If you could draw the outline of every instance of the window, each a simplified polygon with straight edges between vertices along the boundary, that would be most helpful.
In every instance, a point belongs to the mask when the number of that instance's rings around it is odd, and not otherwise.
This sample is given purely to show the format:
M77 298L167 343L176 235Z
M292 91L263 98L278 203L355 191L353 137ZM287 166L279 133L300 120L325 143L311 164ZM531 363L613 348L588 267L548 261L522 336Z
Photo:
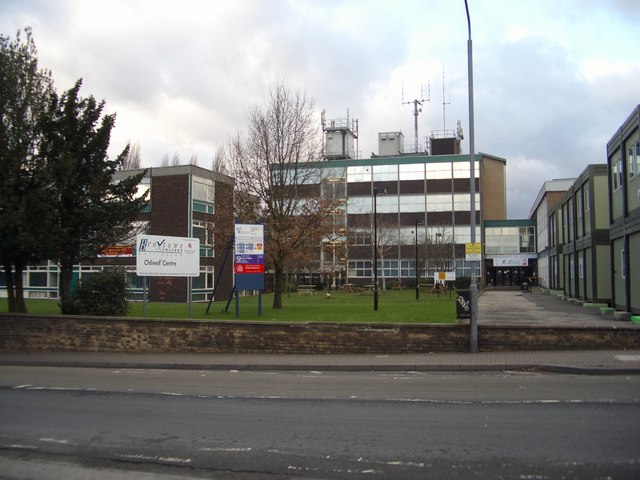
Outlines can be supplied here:
M572 257L570 260L570 267L569 265L570 271L570 278L575 278L574 264L574 260Z
M612 165L613 173L613 187L615 191L622 187L623 181L622 162L620 158L619 158L614 161Z
M375 165L373 168L373 182L386 181L398 181L398 165Z
M578 218L582 217L583 213L582 206L582 200L583 196L581 191L580 190L576 196L576 206L577 216Z
M424 180L425 176L425 168L424 164L400 164L399 167L399 180Z
M349 229L349 244L355 246L365 246L372 245L372 234L371 229Z
M150 191L151 179L149 176L145 176L138 185L136 194L133 196L137 199L140 198L146 194L148 194L146 198L147 202L143 208L142 213L151 213L151 196Z
M351 166L347 168L348 183L361 182L371 182L372 179L371 168L370 166Z
M398 277L398 260L384 260L384 262L379 262L378 268L378 272L379 276L383 276L388 279ZM381 267L385 268L383 272Z
M194 200L197 200L210 203L213 203L214 199L214 182L208 179L197 177L193 177L192 186L192 196Z
M209 245L209 246L213 245L213 223L197 220L193 220L193 224L192 229L193 233L193 237L198 238L200 241L201 246Z
M347 214L357 214L372 213L373 211L372 196L349 196L347 200Z
M463 178L470 179L470 162L465 161L463 162L455 162L453 165L453 178ZM476 156L476 160L474 163L474 168L475 178L479 178L479 166L480 162L478 161Z
M429 163L425 165L426 169L426 175L427 179L447 179L451 178L452 172L452 166L451 162L438 162L436 163Z
M628 153L628 162L629 178L632 178L640 173L640 143L635 143L629 148Z
M367 260L368 261L348 261L348 277L372 277L371 261Z
M399 195L400 211L403 212L424 212L425 206L425 195Z
M579 274L579 278L584 278L584 259L581 257L580 256L578 263Z
M584 209L585 213L590 211L590 203L589 194L590 192L588 183L584 185L583 194L583 201Z
M452 211L452 196L449 192L449 194L433 194L427 195L427 212L445 212Z

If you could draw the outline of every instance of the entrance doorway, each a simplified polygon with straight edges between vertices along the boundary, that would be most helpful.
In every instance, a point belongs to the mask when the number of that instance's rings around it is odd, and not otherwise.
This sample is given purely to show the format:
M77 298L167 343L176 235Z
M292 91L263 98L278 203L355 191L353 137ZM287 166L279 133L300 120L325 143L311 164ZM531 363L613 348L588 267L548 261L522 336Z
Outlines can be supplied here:
M486 265L486 281L487 286L509 286L520 287L522 283L527 282L532 284L536 284L535 271L535 265L514 267L508 267L502 266L494 267L489 260Z

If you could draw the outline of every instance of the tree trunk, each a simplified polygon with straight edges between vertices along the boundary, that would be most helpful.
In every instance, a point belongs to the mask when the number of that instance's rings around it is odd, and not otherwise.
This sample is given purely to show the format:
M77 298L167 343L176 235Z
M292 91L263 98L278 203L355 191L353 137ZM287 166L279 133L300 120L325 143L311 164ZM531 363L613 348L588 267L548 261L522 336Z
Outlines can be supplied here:
M7 292L8 302L8 312L12 313L16 312L15 296L13 276L13 269L11 263L4 263L3 266L5 274L5 279Z
M282 264L279 262L274 262L274 294L273 309L282 309L282 299L284 283L284 274Z
M68 262L62 261L60 264L60 281L59 292L61 308L61 314L74 314L73 301L71 293L71 287L73 272L73 264L69 264Z
M27 313L27 309L24 297L24 291L23 287L22 274L24 269L23 265L16 264L14 267L15 291L15 311L19 313Z

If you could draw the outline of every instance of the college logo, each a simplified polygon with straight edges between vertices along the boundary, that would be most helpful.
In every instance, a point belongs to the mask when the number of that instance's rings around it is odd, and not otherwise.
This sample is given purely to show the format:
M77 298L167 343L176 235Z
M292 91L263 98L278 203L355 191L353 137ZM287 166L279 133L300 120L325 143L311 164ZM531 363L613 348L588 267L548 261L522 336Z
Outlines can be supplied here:
M139 245L138 250L140 252L145 252L148 244L148 239L144 238L142 238Z

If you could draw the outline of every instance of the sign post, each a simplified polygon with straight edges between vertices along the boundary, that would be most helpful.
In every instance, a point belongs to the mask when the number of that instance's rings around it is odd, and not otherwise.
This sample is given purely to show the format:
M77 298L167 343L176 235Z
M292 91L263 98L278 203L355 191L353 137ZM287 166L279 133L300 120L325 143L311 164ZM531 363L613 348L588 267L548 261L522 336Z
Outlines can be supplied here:
M196 238L189 238L141 234L136 236L136 275L144 277L189 277L188 297L190 318L192 310L191 283L192 278L200 275L200 241Z
M234 264L235 282L236 304L236 317L239 317L239 301L237 296L239 291L244 290L258 290L258 314L261 315L262 299L262 293L265 283L264 275L265 271L264 258L264 226L255 224L236 224L234 233L235 245Z

